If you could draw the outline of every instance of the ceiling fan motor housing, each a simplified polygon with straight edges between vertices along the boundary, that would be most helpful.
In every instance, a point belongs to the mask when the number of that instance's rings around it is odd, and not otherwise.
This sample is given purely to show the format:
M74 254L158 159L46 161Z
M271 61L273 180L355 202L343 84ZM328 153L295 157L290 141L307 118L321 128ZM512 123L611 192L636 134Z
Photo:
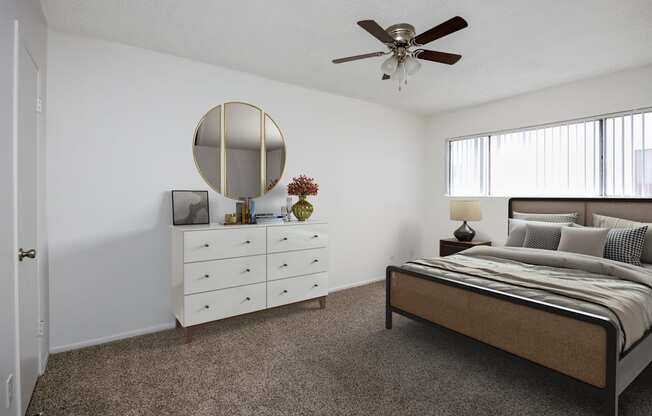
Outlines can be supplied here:
M406 23L401 23L387 27L386 31L394 40L398 44L405 45L409 44L416 35L415 27Z

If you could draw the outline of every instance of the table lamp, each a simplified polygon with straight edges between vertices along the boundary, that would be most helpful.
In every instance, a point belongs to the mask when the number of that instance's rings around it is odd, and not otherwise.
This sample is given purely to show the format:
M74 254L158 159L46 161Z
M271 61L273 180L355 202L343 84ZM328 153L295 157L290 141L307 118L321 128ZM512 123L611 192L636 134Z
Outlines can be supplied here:
M480 205L478 200L450 200L450 220L463 221L463 223L454 233L455 238L460 241L472 241L475 235L475 231L467 224L467 221L478 221L482 219Z

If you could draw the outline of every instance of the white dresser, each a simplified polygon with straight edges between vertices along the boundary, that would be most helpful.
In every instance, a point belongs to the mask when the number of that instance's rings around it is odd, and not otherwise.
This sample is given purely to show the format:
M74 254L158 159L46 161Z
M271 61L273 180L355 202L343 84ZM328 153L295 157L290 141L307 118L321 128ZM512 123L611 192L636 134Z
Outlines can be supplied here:
M328 230L326 222L293 222L278 225L241 225L225 226L217 224L189 226L172 226L171 250L172 266L171 276L173 312L177 321L177 326L185 328L187 342L191 339L191 326L291 303L312 299L319 299L321 307L325 308L325 300L328 293Z

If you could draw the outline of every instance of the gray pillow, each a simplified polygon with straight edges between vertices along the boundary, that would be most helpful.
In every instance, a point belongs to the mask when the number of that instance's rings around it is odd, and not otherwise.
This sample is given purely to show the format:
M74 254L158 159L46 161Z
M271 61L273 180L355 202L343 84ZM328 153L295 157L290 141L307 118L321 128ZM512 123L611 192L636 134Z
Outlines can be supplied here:
M652 263L652 223L643 223L620 218L605 216L603 215L593 214L593 224L595 227L610 228L638 228L644 226L648 226L641 260L646 263Z
M557 250L560 241L562 225L556 224L556 226L546 225L541 225L529 223L526 226L525 238L523 243L523 247L551 250Z
M648 228L647 225L639 228L619 229L615 228L610 230L605 248L604 255L605 258L635 265L641 266L641 257Z
M513 212L512 218L516 219L534 221L557 223L574 223L577 221L578 213L577 212L567 213L529 213Z
M561 229L561 236L557 250L560 251L576 253L589 255L597 257L603 257L609 232L609 228L592 228L586 227L582 228L574 227L565 227Z
M526 231L526 224L532 224L551 227L567 226L571 226L574 224L570 222L566 223L555 223L534 221L530 221L515 219L509 219L509 223L508 230L509 234L505 246L510 247L523 247Z

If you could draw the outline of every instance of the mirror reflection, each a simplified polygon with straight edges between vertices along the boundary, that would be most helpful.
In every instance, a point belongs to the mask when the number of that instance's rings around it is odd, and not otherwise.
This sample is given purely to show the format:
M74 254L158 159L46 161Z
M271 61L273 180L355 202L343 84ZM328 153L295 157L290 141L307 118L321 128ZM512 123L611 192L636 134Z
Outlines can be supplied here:
M285 158L285 145L280 130L273 120L267 115L265 115L265 174L265 191L271 190L279 181L284 170Z
M226 170L226 196L233 199L253 198L261 195L261 152L263 139L262 134L262 113L259 109L248 104L240 103L226 103L225 108L225 148Z
M202 119L197 127L194 140L193 153L198 170L206 182L216 191L221 193L221 106L217 106L208 112Z

